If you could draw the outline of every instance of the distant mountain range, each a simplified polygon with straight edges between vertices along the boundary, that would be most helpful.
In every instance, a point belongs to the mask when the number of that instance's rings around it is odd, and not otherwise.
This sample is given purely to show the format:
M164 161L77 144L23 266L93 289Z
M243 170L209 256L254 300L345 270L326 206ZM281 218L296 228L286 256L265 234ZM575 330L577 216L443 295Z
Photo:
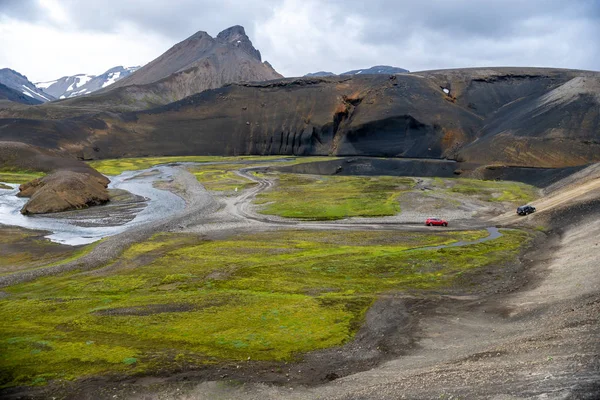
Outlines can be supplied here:
M128 76L140 68L140 66L124 68L122 65L112 68L100 75L79 74L72 76L67 76L51 81L34 83L37 88L57 99L62 99L89 94L106 87Z
M32 99L36 100L40 103L55 100L55 97L44 92L36 87L33 83L29 81L27 77L9 68L0 69L0 83Z
M391 66L380 65L378 66L374 66L369 68L353 70L341 73L340 75L376 74L389 74L404 73L408 73L409 71L405 69ZM305 75L305 77L315 77L336 76L337 74L331 72L325 71L318 71L320 72L310 73Z
M4 74L0 74L0 83L42 102L60 99L63 106L72 106L84 112L89 112L88 106L92 106L94 110L101 109L113 111L137 110L166 104L209 89L218 88L230 83L263 81L283 78L268 62L262 60L260 51L255 48L242 26L235 25L221 32L214 38L205 32L200 31L172 47L159 57L142 67L115 67L100 75L79 74L45 82L32 83L24 76L12 70L4 69ZM15 95L11 93L10 98L17 99ZM9 99L7 95L0 98ZM54 109L46 109L54 113Z

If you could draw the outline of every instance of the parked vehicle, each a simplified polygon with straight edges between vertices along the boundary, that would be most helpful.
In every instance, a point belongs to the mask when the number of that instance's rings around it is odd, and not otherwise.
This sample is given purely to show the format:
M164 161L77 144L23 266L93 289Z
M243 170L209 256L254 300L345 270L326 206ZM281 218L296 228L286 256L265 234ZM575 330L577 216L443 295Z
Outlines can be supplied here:
M428 218L425 223L428 226L444 226L444 227L448 226L448 222L445 220L437 218Z
M536 211L535 207L528 205L524 205L526 206L521 206L517 208L517 214L522 216L530 214L535 212Z

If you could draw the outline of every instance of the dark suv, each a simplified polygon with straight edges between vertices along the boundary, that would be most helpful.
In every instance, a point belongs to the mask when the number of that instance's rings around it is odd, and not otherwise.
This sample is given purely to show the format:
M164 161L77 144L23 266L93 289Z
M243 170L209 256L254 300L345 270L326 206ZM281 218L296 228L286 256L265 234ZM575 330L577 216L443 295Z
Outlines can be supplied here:
M517 208L517 214L520 215L527 215L535 212L536 211L535 207L528 205L524 206L521 206Z

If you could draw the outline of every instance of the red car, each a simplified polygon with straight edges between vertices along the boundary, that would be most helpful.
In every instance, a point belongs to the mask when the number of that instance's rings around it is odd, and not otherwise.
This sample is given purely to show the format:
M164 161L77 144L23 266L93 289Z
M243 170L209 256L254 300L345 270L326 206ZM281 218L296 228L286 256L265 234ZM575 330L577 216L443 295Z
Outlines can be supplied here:
M428 226L444 226L444 227L448 226L448 222L445 220L437 218L428 218L425 223Z

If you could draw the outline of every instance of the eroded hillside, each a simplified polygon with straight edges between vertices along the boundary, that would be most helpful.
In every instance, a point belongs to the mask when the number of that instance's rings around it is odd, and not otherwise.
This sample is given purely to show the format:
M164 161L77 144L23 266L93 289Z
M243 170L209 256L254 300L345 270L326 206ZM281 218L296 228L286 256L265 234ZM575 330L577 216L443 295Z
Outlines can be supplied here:
M209 90L157 108L124 113L93 111L94 96L78 99L90 103L85 107L73 108L60 104L1 111L0 137L4 140L24 141L62 150L74 156L87 159L153 155L234 155L238 154L329 155L356 155L431 158L446 158L482 164L501 164L543 167L562 167L580 165L596 161L600 158L600 129L599 72L526 68L496 68L420 72L410 74L288 79L259 83L230 84L218 89ZM117 96L121 88L105 95Z

